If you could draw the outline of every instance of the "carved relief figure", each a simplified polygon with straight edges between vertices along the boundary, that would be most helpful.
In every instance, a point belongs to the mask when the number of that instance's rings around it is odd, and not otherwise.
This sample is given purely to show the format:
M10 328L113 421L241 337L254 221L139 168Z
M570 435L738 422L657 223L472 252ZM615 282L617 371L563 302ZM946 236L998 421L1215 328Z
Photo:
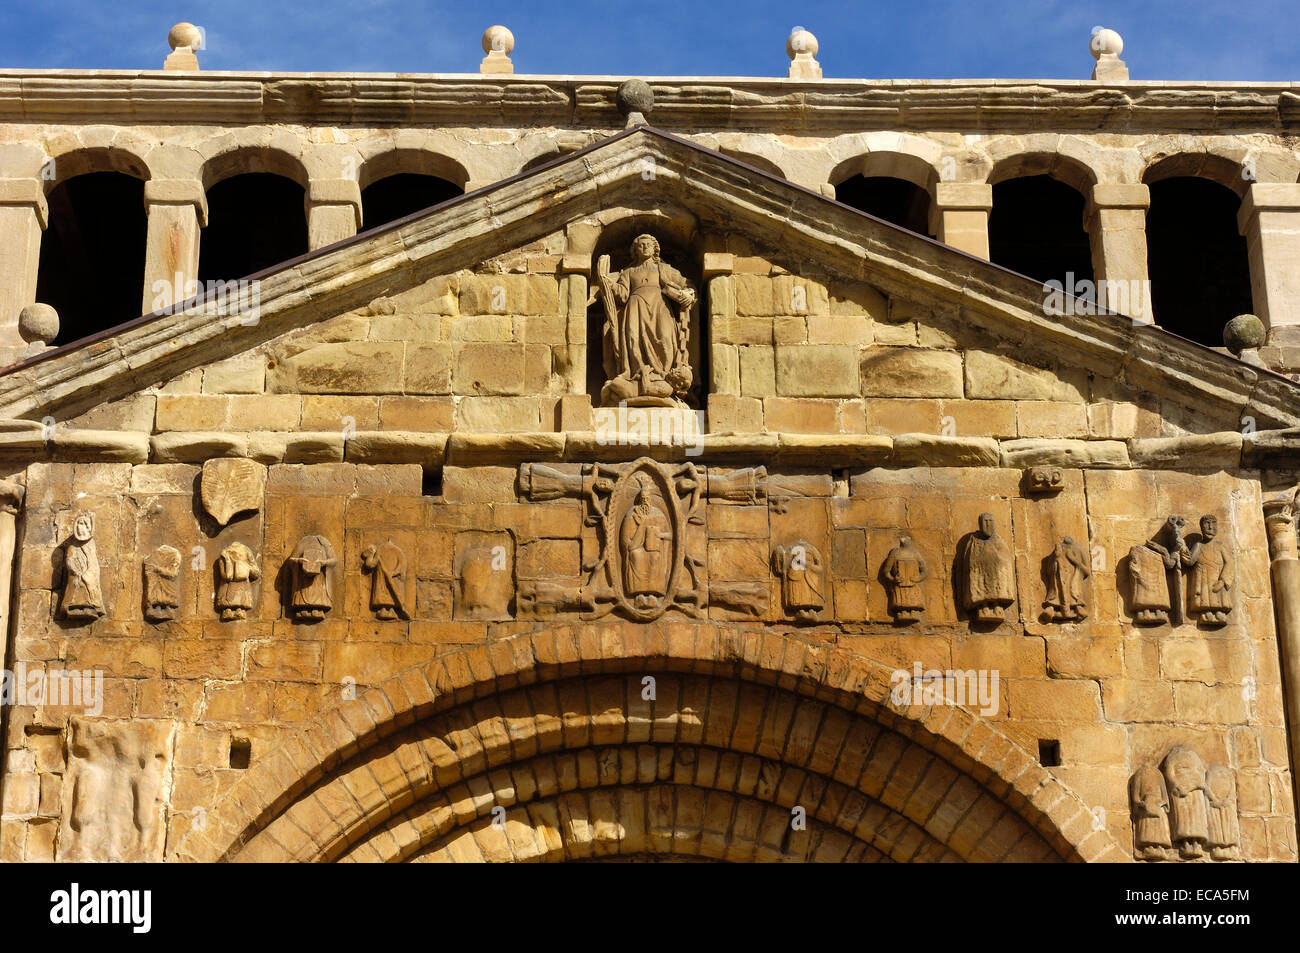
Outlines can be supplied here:
M309 535L301 538L289 560L293 570L291 608L296 619L307 621L318 621L324 618L333 606L328 569L338 562L332 545L325 537L318 535Z
M369 607L379 620L391 620L409 618L405 605L405 592L406 558L404 552L390 539L379 547L369 546L361 554L363 570L373 575Z
M242 542L234 542L223 550L215 565L218 582L215 602L222 621L243 620L253 605L253 584L261 578L261 572L250 549Z
M782 579L782 590L783 600L787 613L801 620L812 620L825 606L825 563L818 548L805 540L800 540L789 547L777 547L773 552L773 568Z
M979 530L964 539L960 554L963 577L963 608L974 613L976 621L986 623L1003 621L1005 609L1014 602L1014 586L1013 567L1009 551L1001 538L997 535L993 514L985 513L979 517Z
M1217 537L1217 518L1207 514L1200 519L1201 538L1192 542L1181 555L1182 564L1189 571L1188 607L1192 614L1198 615L1201 626L1216 627L1227 623L1233 606L1232 590L1234 579L1232 558L1227 548Z
M508 614L513 578L510 574L510 562L504 545L491 546L480 545L466 551L460 561L459 577L460 585L460 599L459 610L462 615L472 618L498 618Z
M95 620L105 614L100 577L100 568L93 536L95 527L93 513L81 512L75 517L72 535L65 546L64 561L64 585L59 607L62 615L68 619L83 620Z
M1209 768L1206 775L1206 791L1209 804L1207 845L1210 849L1212 857L1217 860L1238 860L1237 846L1240 840L1240 830L1237 809L1236 786L1234 773L1224 766L1214 765Z
M1159 542L1159 533L1143 544L1131 548L1129 556L1129 569L1132 587L1131 598L1134 620L1140 624L1160 624L1170 621L1170 612L1174 612L1174 621L1181 621L1182 577L1178 569L1185 547L1182 536L1185 520L1177 515L1169 517L1161 532L1166 534L1168 544Z
M624 516L620 530L620 542L623 558L623 580L626 593L640 609L653 604L665 594L671 554L672 530L666 517L652 502L649 488L642 482L635 498L635 503Z
M1169 800L1164 777L1158 769L1148 765L1136 772L1130 782L1130 800L1134 829L1134 839L1135 853L1139 858L1151 860L1169 859L1172 845L1168 818Z
M693 379L688 357L689 315L697 295L677 269L660 261L658 240L645 233L632 241L632 265L611 276L608 256L600 256L592 302L598 294L605 308L606 369L609 379L602 390L601 400L606 406L622 403L671 405L681 400L690 388Z
M158 622L174 619L179 605L178 581L181 567L181 553L174 548L166 545L157 548L143 563L145 617L151 621Z
M1077 621L1087 618L1088 610L1085 583L1090 575L1087 554L1081 546L1070 537L1065 537L1056 545L1048 562L1049 571L1046 598L1043 604L1045 614L1050 621Z
M1209 838L1209 802L1206 796L1206 766L1198 754L1191 749L1180 745L1170 750L1162 764L1170 796L1170 823L1172 840L1183 858L1199 858Z
M882 573L886 582L890 612L898 624L919 621L925 608L923 584L929 577L929 569L920 553L913 545L910 536L901 536L897 546L890 550L882 567Z

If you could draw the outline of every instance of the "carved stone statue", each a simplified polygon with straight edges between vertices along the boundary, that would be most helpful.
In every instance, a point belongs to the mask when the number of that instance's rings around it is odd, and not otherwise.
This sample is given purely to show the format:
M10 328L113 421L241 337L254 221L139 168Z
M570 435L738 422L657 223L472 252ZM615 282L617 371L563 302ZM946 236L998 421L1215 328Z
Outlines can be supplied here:
M227 546L218 558L215 567L218 582L215 600L222 621L244 620L254 601L253 583L261 578L261 572L250 549L240 541Z
M1209 804L1207 845L1210 849L1211 855L1215 860L1238 860L1237 847L1240 841L1240 829L1237 810L1236 781L1232 770L1220 765L1214 765L1209 768L1206 775L1206 791Z
M405 592L406 558L404 552L390 539L378 547L372 545L366 548L361 555L363 570L373 575L369 607L379 620L390 620L410 618L405 606Z
M913 545L910 536L901 536L898 544L887 555L882 568L888 594L889 610L897 623L909 623L919 621L925 608L923 584L929 577L929 569L920 553Z
M825 561L818 548L806 540L800 540L788 547L776 547L773 552L773 569L782 578L782 593L784 605L787 613L801 620L812 620L826 605Z
M1148 765L1138 770L1132 777L1129 790L1134 830L1134 844L1136 857L1149 860L1170 859L1172 846L1168 815L1169 799L1164 777L1158 769Z
M143 563L144 606L145 617L151 621L158 622L174 619L179 605L178 581L181 567L181 553L174 548L166 545L157 548Z
M1043 606L1045 614L1050 621L1077 621L1087 618L1088 608L1085 584L1090 575L1087 553L1072 537L1065 537L1056 545L1048 562L1049 573L1046 596Z
M1234 583L1233 562L1227 547L1217 537L1217 518L1208 514L1200 519L1201 538L1193 542L1181 555L1182 565L1189 570L1188 607L1191 613L1199 616L1199 624L1208 627L1217 627L1227 623L1233 606L1232 588Z
M1135 623L1143 624L1162 624L1170 621L1171 610L1175 622L1181 622L1182 582L1179 564L1186 547L1181 536L1185 521L1183 517L1174 515L1169 517L1161 532L1166 533L1167 543L1159 542L1159 533L1143 544L1131 548L1129 556L1129 570L1132 587L1131 600Z
M1011 555L1002 539L997 535L993 514L985 513L979 517L979 530L963 539L960 554L963 588L962 597L963 608L974 614L976 621L984 623L1002 622L1006 608L1014 602L1014 579Z
M100 576L100 568L93 536L95 528L94 515L88 512L81 512L75 517L72 535L65 545L64 562L64 585L59 607L62 615L68 619L89 621L100 618L105 612Z
M503 545L490 545L485 543L466 550L459 560L459 613L470 618L498 619L507 616L513 591L513 579L507 548Z
M320 621L332 609L332 597L328 569L337 563L337 558L330 542L325 537L318 535L309 535L301 538L289 560L293 572L292 586L291 609L296 618L303 621Z
M599 257L592 302L598 295L607 314L603 332L608 380L602 389L601 400L606 407L619 404L672 406L682 400L694 380L688 358L689 316L697 294L678 271L659 259L659 243L652 235L642 234L632 241L632 264L614 276L609 273L609 256Z
M1170 824L1172 841L1184 859L1202 857L1203 849L1209 839L1209 803L1206 793L1206 765L1194 750L1180 745L1170 750L1162 764L1170 796Z
M624 516L620 530L620 547L623 558L623 579L626 593L638 608L646 608L662 598L666 591L671 558L672 530L667 518L652 502L649 488L642 483L637 493L634 504Z

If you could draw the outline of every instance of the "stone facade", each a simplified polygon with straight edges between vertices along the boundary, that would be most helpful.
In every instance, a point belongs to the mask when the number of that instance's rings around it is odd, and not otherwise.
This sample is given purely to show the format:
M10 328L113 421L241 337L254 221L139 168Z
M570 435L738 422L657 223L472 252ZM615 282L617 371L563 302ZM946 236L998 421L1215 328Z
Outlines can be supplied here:
M180 76L164 118L145 93L161 82L152 73L71 84L62 101L93 102L109 126L0 117L0 173L15 198L0 209L37 232L41 163L99 148L149 178L151 244L158 214L193 240L211 161L293 163L310 192L314 254L262 276L256 314L208 302L31 357L0 374L0 585L14 586L4 668L101 673L98 711L27 694L6 706L0 856L7 860L545 860L595 857L856 860L1296 861L1294 686L1300 671L1300 596L1293 502L1300 472L1300 384L1117 314L1046 316L1039 285L985 262L988 182L1011 168L1075 169L1089 188L1104 274L1141 277L1142 172L1158 158L1191 153L1208 169L1254 149L1260 179L1242 184L1258 256L1276 255L1267 218L1300 211L1300 155L1280 132L1298 116L1289 89L1230 87L1194 97L1169 86L781 83L656 84L653 123L691 128L688 139L651 126L607 129L616 83L502 75L483 81L405 78L376 100L379 78L327 79ZM602 317L627 318L625 294L601 309L602 255L623 266L630 241L646 233L693 294L668 311L694 377L660 405L608 406ZM342 174L392 149L443 159L473 194L399 224L352 237L355 182ZM859 214L824 194L837 166L880 162L922 181L936 199L946 246ZM0 77L0 111L40 111L46 76ZM1278 367L1296 301L1265 283L1270 359ZM584 150L520 177L512 174L556 145ZM485 70L506 75L509 49L484 37ZM817 43L790 53L811 76Z

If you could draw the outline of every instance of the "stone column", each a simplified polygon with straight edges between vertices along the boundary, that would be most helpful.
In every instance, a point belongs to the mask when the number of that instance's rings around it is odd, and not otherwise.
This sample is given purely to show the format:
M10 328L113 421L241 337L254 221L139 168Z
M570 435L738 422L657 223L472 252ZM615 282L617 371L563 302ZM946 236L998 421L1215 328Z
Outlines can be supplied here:
M146 180L144 198L148 221L142 306L142 314L148 314L187 299L196 290L190 282L197 282L198 272L200 229L207 224L208 210L205 191L198 180Z
M313 251L356 235L362 223L361 191L355 179L338 179L312 180L309 185L306 201L309 249Z
M18 332L18 317L22 308L35 302L42 230L48 226L48 210L41 184L37 179L0 178L0 347L23 347L24 343Z
M566 254L562 260L559 274L566 311L566 345L568 360L566 388L567 393L573 395L586 394L589 341L587 323L588 310L587 303L589 295L588 276L591 271L591 256L587 254ZM594 359L599 361L601 355L597 354Z
M1267 343L1271 346L1293 346L1300 343L1300 270L1295 265L1300 259L1300 184L1254 182L1247 190L1238 214L1238 225L1247 242L1254 309L1268 330Z
M1108 309L1128 316L1142 323L1153 323L1147 265L1146 214L1150 204L1150 190L1145 184L1128 184L1110 183L1094 185L1087 200L1084 216L1084 226L1090 240L1095 281L1107 283L1098 287L1097 303Z
M1282 672L1287 724L1287 734L1291 758L1292 777L1300 763L1300 562L1298 558L1294 492L1290 492L1280 499L1266 500L1263 505L1268 540L1277 636ZM1293 786L1293 794L1296 798L1296 817L1300 819L1300 793Z
M989 259L988 219L992 206L992 186L986 183L961 183L940 181L935 186L931 204L929 228L938 240L980 258Z
M7 667L6 648L8 644L11 624L11 604L12 584L15 567L17 517L26 492L23 486L12 481L0 479L0 640L0 669Z

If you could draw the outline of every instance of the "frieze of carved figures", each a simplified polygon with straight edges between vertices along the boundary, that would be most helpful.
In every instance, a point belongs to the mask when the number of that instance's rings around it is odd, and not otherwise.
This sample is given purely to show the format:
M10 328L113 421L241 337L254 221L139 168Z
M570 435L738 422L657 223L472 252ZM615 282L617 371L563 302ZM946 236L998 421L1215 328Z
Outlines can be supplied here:
M152 622L160 622L174 619L179 605L179 578L182 560L181 553L173 547L165 545L159 547L143 561L143 596L145 618Z
M1239 860L1240 829L1237 808L1235 775L1221 764L1208 767L1198 753L1180 744L1169 751L1159 768L1149 765L1141 767L1132 777L1129 790L1134 830L1134 850L1136 858L1153 861L1182 859L1193 860L1209 857L1214 860Z
M1234 562L1231 552L1218 536L1218 519L1210 514L1200 519L1200 535L1189 542L1182 536L1187 520L1174 514L1151 540L1130 550L1131 603L1135 622L1143 625L1181 624L1185 619L1184 605L1202 627L1218 627L1228 623L1234 604L1233 589L1235 585Z
M826 606L826 565L819 549L807 540L800 540L787 547L779 546L773 550L772 560L773 568L781 579L783 603L787 614L804 621L813 620Z
M910 536L900 536L898 544L887 555L881 570L888 596L888 609L897 624L907 624L920 621L925 608L925 598L923 584L930 576L930 571L922 555L913 544Z
M1005 543L997 533L993 514L985 513L979 517L979 529L962 540L959 554L962 591L962 605L980 623L995 623L1003 621L1006 608L1014 602L1014 571L1011 555Z
M251 550L241 542L235 542L226 547L218 558L214 567L217 579L217 587L215 595L215 604L222 621L244 620L254 604L254 585L261 577L261 571Z
M295 618L301 621L313 622L322 620L332 608L332 595L328 569L338 562L331 543L325 537L315 534L304 536L298 543L289 559L292 572L291 610Z
M380 546L370 545L362 552L361 557L363 571L372 575L369 607L378 620L410 619L405 603L405 595L407 563L405 553L390 539Z
M693 375L689 360L690 313L696 301L696 292L677 270L661 260L659 243L652 235L641 234L632 241L632 264L615 275L611 274L609 255L600 256L589 305L600 299L606 314L602 334L605 371L608 379L602 389L601 401L606 407L620 404L669 406L680 405L692 385Z
M1044 615L1048 621L1063 622L1078 622L1088 617L1088 605L1086 582L1090 576L1088 555L1082 546L1071 537L1064 537L1055 547L1047 562L1048 574L1046 597L1043 603Z
M95 522L93 514L84 511L76 514L71 535L64 548L63 588L59 604L60 615L71 620L92 621L105 615L99 564L94 538Z

